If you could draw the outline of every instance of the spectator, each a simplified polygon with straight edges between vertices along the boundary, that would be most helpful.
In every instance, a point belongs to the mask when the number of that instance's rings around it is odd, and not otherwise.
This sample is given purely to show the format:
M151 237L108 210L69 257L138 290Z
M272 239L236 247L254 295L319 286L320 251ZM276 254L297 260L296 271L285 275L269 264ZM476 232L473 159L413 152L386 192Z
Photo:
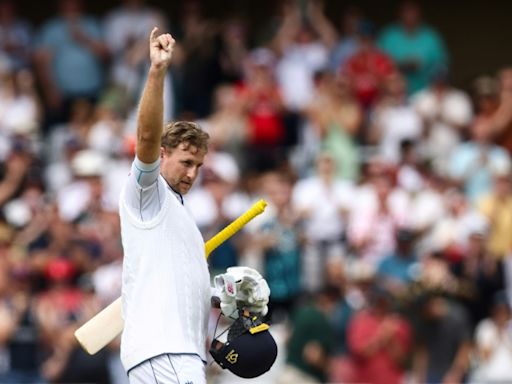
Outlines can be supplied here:
M244 170L249 166L243 162L246 160L245 151L249 134L248 129L248 117L236 86L228 84L224 84L217 87L214 92L214 104L213 113L206 118L197 122L210 134L210 145L214 150L227 152L234 157L238 165Z
M507 151L492 142L492 134L485 125L478 122L472 125L470 132L471 136L469 141L459 144L452 153L449 159L449 164L448 173L455 184L461 186L469 200L474 203L492 190L493 174L511 169L512 165L511 159Z
M375 28L373 24L368 21L361 21L358 26L357 31L358 50L346 60L344 66L340 68L342 74L348 78L352 88L353 93L359 102L366 111L370 110L373 105L377 100L384 85L385 78L395 71L394 63L390 57L378 48L375 42Z
M360 10L355 7L348 7L340 17L341 31L341 35L333 48L332 47L329 64L329 68L331 72L336 73L339 69L343 67L347 59L353 55L357 51L359 47L357 35L358 26L362 20L362 15Z
M417 141L405 139L399 143L399 162L396 167L396 179L397 185L407 191L410 195L414 196L420 192L426 185L426 173L428 173L419 158L417 146Z
M381 99L377 102L370 117L370 131L368 136L370 143L377 145L378 149L378 153L383 159L392 164L397 164L400 160L400 145L403 140L417 141L423 136L423 128L421 120L418 114L409 102L406 93L406 86L405 79L397 72L387 75L382 84L383 87Z
M498 170L494 175L494 181L492 190L488 194L484 196L476 203L479 210L488 220L490 225L489 229L488 248L491 254L496 258L500 259L510 252L511 248L511 243L509 235L512 230L512 195L510 169Z
M304 146L312 146L316 156L319 151L329 151L336 164L336 177L355 181L359 175L360 157L356 142L360 132L363 114L358 102L353 97L348 78L343 76L336 77L328 72L321 72L316 74L316 88L314 100L305 111L307 122L305 129L312 132L305 132L305 141L310 139L314 140L316 144L304 142Z
M447 187L446 181L425 168L421 175L421 180L413 177L412 181L404 182L404 176L401 169L398 174L398 179L399 185L407 191L410 199L408 225L412 231L416 234L417 240L417 247L420 254L421 252L430 246L428 236L431 230L446 214L445 198L444 194Z
M240 17L234 16L224 21L221 26L220 39L219 66L220 65L222 81L226 83L236 83L243 80L243 73L245 60L249 53L248 40L248 26L246 20Z
M328 363L333 341L328 315L332 310L339 295L338 289L326 288L316 294L313 301L299 307L294 313L291 320L292 332L287 344L287 353L286 364L276 381L277 384L291 384L304 382L311 383L321 383L326 381L328 372Z
M460 191L451 189L445 193L444 198L445 210L443 216L432 227L427 236L425 243L430 251L442 252L450 263L458 262L465 257L465 254L471 234L487 229L488 219L471 204Z
M350 212L348 226L348 241L355 255L376 268L382 259L395 250L395 235L397 228L405 226L408 219L409 198L405 192L394 187L390 173L379 160L373 159L368 166L369 180L364 183L356 189L355 196Z
M185 198L192 215L205 239L211 238L244 211L243 203L237 204L233 195L239 182L240 172L237 164L232 156L224 152L209 152L205 158L204 171L200 186L193 189ZM238 265L238 252L241 246L238 238L232 238L220 246L209 258L209 265L213 274L225 271L227 267Z
M40 324L42 335L47 344L48 356L42 366L44 376L49 382L70 383L84 383L93 382L109 384L110 380L108 374L106 349L93 357L87 354L76 343L73 336L74 331L82 320L89 317L100 309L97 303L89 302L95 298L89 298L77 285L73 284L73 276L77 272L72 262L61 257L51 257L45 267L45 274L49 284L48 289L37 297L36 309L37 319Z
M491 255L486 249L487 235L487 228L482 228L473 230L469 237L467 246L464 252L464 257L459 262L452 266L452 271L459 282L463 296L463 303L471 317L471 325L474 327L485 318L490 317L492 299L498 292L504 290L505 286L505 269L503 260L498 260Z
M356 308L347 297L348 287L351 283L350 279L346 270L344 258L342 254L332 253L326 262L325 267L325 286L333 288L333 294L336 289L338 294L334 308L329 312L329 318L333 334L333 338L332 355L330 360L330 364L328 382L353 382L353 365L350 358L348 342L348 328L351 319L356 312Z
M279 57L276 70L277 80L282 90L284 103L287 109L294 112L300 112L312 101L314 73L324 68L328 62L328 48L333 42L333 36L324 32L326 26L330 29L330 25L326 25L325 16L317 2L308 2L307 10L303 15L299 6L290 2L284 6L284 17L274 38L272 44Z
M40 101L36 91L34 77L31 71L27 69L22 69L5 75L0 94L0 130L3 137L12 138L16 136L25 136L33 141L32 146L38 149L40 145L39 131L41 120L41 114Z
M324 152L317 156L315 174L310 177L299 180L294 187L292 203L304 226L306 244L303 257L304 285L308 290L318 289L323 283L323 268L330 254L344 248L346 235L347 219L350 207L350 203L354 196L354 187L351 182L336 179L336 166L332 153Z
M135 106L140 94L149 62L147 58L147 32L157 25L161 30L168 30L166 18L163 12L146 4L146 0L123 0L120 5L109 11L104 20L104 30L105 42L108 47L112 62L109 75L111 84L120 89L128 100L130 108ZM169 73L166 78L166 84L164 97L165 109L165 121L171 120L175 113L174 99L172 91L173 87L173 79Z
M4 162L4 172L2 180L0 182L0 207L5 207L6 202L15 197L23 186L23 183L26 179L33 159L29 153L22 149L15 148L10 154L6 162Z
M396 250L381 261L377 268L377 278L382 286L395 297L399 297L405 295L409 286L415 278L414 269L417 262L417 257L415 249L414 233L407 229L397 229L396 236Z
M448 62L448 55L443 40L433 28L423 23L422 18L421 9L418 3L414 1L404 1L400 7L399 14L399 21L385 28L380 34L378 40L378 44L381 49L393 58L399 69L407 79L408 88L409 94L419 91L427 87L432 74L441 67L447 68Z
M424 160L432 163L433 171L445 177L446 168L449 168L449 156L460 142L462 138L466 136L466 131L472 122L473 114L471 101L466 93L454 87L450 84L448 69L439 67L432 74L428 87L420 91L413 96L411 101L413 106L422 119L424 126L424 133L421 145L420 154Z
M494 134L497 144L501 145L507 150L509 154L512 154L512 67L505 67L500 71L498 75L500 90L500 104L496 112L491 121L490 128Z
M463 307L453 301L443 297L438 293L427 292L419 300L419 307L415 313L419 315L415 338L415 346L413 360L413 376L418 383L446 383L455 384L464 382L469 366L469 355L471 340L469 321L468 316Z
M44 101L47 108L47 124L64 121L68 116L70 105L78 98L86 98L92 101L97 100L104 84L103 63L108 57L108 50L102 39L102 33L99 23L92 17L83 14L83 0L58 0L58 16L45 22L41 28L39 35L35 61L39 82L43 91ZM80 72L80 76L75 75Z
M45 151L45 160L49 163L63 161L66 154L66 146L77 147L83 149L88 146L88 137L92 127L95 122L94 109L94 104L85 98L81 98L73 101L70 107L70 116L66 122L53 127L52 132L47 136Z
M512 336L510 331L511 323L511 312L510 305L504 292L498 292L493 296L492 303L492 311L489 317L483 320L479 323L475 333L475 342L478 362L476 368L472 374L469 382L474 383L500 383L507 382L512 380L512 374L507 368L512 361L512 351L510 347L512 343Z
M177 87L177 115L189 120L204 118L211 113L211 98L213 91L219 84L222 79L221 70L219 62L219 46L216 42L218 38L219 26L212 20L205 16L201 0L191 0L184 2L180 18L182 37L178 40L182 43L177 46L176 57L177 68L174 73Z
M39 327L35 314L35 301L32 293L34 278L34 273L29 261L25 258L16 262L12 260L12 251L8 240L3 238L1 248L2 260L0 268L0 346L7 354L7 372L0 374L0 381L6 383L32 383L36 384L44 382L40 369L43 352Z
M473 93L476 115L473 124L477 125L481 125L483 130L491 133L495 133L495 129L493 126L496 115L500 105L499 84L494 77L483 75L485 76L480 76L473 81Z
M272 294L269 306L269 317L273 323L284 322L292 311L302 288L301 282L303 234L300 226L299 217L291 203L293 181L289 175L274 171L265 173L262 177L263 190L275 213L267 218L261 225L258 232L253 235L253 240L259 247L263 260L263 274L269 284Z
M105 203L102 177L107 168L106 159L99 153L92 150L81 150L76 153L71 161L71 168L73 177L70 183L60 190L56 196L60 216L66 221L71 222L77 220L84 219L90 214L94 214L102 210Z
M0 3L0 61L6 60L6 63L9 70L16 71L30 67L30 51L32 47L32 28L30 24L17 15L17 7L15 1L11 0L5 0Z
M248 120L248 129L247 146L251 146L246 151L247 161L252 169L262 171L274 168L286 158L282 150L285 137L284 108L282 95L274 76L274 70L275 58L271 51L267 49L262 48L254 50L250 55L245 79L239 88L239 96Z
M405 376L405 365L411 345L411 331L408 323L391 309L392 304L390 295L382 288L375 286L369 292L369 306L352 317L347 331L349 348L351 353L354 366L354 382L366 382L378 384L400 384Z

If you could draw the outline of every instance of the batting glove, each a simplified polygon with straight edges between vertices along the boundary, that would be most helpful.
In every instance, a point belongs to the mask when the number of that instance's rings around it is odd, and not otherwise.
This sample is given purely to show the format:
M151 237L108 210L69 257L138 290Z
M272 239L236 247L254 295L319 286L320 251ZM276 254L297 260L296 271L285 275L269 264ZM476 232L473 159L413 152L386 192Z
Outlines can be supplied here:
M233 318L238 317L238 308L242 307L254 313L264 316L268 313L268 306L270 290L266 281L258 271L248 267L229 267L226 273L215 276L214 280L215 288L219 291L221 311L224 315Z

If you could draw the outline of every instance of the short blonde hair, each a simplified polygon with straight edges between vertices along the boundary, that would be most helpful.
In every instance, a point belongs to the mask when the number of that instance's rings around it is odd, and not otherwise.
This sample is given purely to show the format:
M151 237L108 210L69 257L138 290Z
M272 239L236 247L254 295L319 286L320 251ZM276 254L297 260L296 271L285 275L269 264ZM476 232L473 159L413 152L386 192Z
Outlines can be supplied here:
M182 143L186 144L186 147L193 146L200 150L207 152L209 136L197 123L186 121L178 121L167 124L164 128L164 131L161 138L161 146L169 152L178 147Z

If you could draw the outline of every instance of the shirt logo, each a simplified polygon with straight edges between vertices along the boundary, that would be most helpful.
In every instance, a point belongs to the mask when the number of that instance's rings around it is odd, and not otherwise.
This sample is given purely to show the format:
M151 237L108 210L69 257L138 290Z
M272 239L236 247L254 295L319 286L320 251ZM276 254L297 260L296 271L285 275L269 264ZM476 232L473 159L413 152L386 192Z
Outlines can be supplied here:
M228 293L232 295L234 294L234 285L229 283L228 282L227 288L226 288Z
M238 357L238 353L235 352L235 350L231 350L226 356L226 360L232 364L235 364L237 361Z

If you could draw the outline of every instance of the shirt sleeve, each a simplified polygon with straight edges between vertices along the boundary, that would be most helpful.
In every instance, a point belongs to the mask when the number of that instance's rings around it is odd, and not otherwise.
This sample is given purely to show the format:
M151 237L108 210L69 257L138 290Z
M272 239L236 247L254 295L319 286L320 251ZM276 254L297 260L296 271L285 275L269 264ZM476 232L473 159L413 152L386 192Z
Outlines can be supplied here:
M159 177L160 171L160 159L150 164L144 163L137 158L135 158L132 165L124 196L126 205L131 209L133 214L142 221L146 221L150 220L158 214L161 209L165 199L166 187L165 182Z

